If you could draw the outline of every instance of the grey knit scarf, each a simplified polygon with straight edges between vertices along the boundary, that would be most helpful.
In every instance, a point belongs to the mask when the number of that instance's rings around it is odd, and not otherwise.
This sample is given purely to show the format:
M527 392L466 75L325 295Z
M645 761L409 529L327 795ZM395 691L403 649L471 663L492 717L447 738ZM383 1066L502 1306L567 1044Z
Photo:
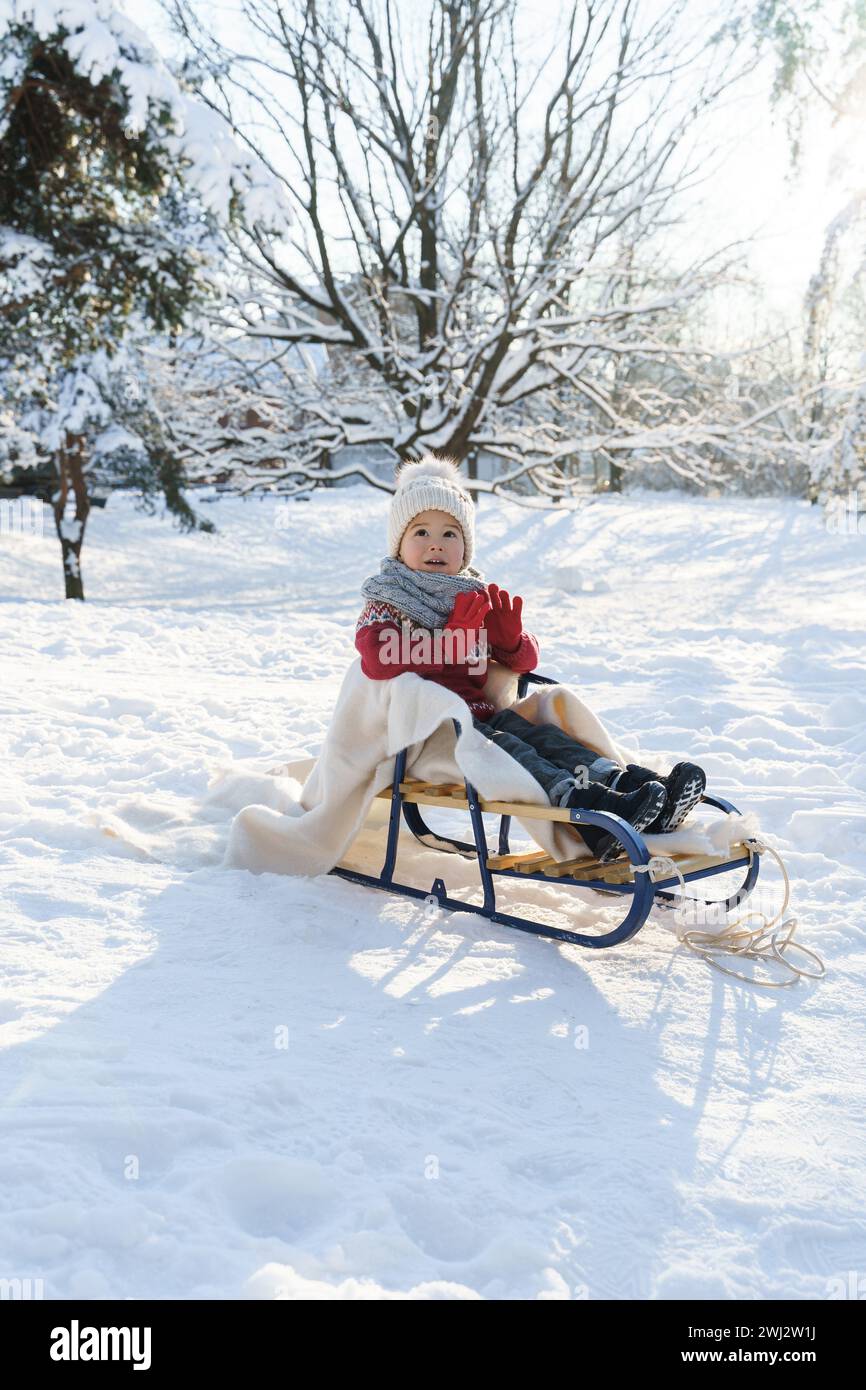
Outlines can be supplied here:
M431 629L442 627L451 614L456 595L461 592L484 592L487 586L480 572L471 566L466 566L455 575L413 570L398 558L386 557L381 560L379 574L368 577L362 585L361 591L366 600L379 599L393 605L408 617L424 627Z

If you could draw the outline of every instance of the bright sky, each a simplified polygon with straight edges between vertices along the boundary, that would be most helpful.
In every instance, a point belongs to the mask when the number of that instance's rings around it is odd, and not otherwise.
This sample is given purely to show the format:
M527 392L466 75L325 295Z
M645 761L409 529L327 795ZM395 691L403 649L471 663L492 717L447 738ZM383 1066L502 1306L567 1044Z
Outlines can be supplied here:
M726 150L710 183L701 192L700 224L707 243L744 238L753 239L749 254L750 263L763 286L769 308L787 318L800 307L809 280L819 264L827 225L847 201L842 176L833 173L833 152L838 148L840 137L823 113L815 113L808 127L801 166L793 173L790 157L790 143L781 112L773 113L767 97L773 75L767 68L750 79L747 90L723 119L727 126Z
M707 253L712 247L744 238L754 239L749 262L764 288L767 312L789 322L798 319L803 295L820 256L826 226L847 200L841 176L832 172L833 155L841 137L818 112L810 122L803 166L792 180L788 138L782 115L773 115L768 100L773 68L768 59L761 70L751 75L706 130L708 181L690 196L693 201L689 235L696 249ZM255 36L232 0L208 8L213 23L218 18L223 39L240 49L252 48ZM171 47L170 30L157 0L127 0L127 10L165 51ZM541 35L555 23L562 0L521 0L528 34ZM746 311L740 297L732 297L730 311L722 307L719 323L722 333L735 339L749 336L749 326L734 321ZM689 0L689 12L699 24L711 11L725 15L725 7L710 0ZM650 4L663 6L664 0L650 0Z

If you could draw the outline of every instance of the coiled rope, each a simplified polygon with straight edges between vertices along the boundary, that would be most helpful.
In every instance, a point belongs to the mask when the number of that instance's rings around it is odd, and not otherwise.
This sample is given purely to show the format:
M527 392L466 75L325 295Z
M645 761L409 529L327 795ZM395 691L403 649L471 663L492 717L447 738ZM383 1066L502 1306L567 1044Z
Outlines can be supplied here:
M784 987L798 983L799 978L818 979L825 975L826 967L817 953L792 938L799 922L795 916L780 921L790 902L790 882L783 860L775 849L756 835L743 841L749 853L749 866L751 870L754 853L768 852L774 857L783 875L784 899L778 912L770 919L762 912L752 909L724 926L718 933L690 928L678 934L678 941L723 973L751 984L766 987ZM776 962L789 972L791 977L775 980L763 980L720 963L719 956L729 956L766 962ZM688 897L684 877L676 861L665 855L656 855L644 866L632 866L635 872L657 872L676 875L683 891L681 902L699 902ZM787 951L799 951L812 960L819 969L811 971L795 964L785 956ZM751 919L759 919L761 925L736 930Z

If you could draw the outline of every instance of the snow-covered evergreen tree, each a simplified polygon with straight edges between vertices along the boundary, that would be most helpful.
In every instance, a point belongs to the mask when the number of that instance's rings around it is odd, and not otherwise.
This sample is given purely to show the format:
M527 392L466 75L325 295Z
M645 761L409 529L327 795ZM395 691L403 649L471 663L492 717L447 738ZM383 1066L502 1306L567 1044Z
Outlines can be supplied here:
M144 483L157 481L169 507L189 523L193 515L182 497L182 477L172 457L151 458L118 433L111 448L111 360L120 352L133 322L158 333L174 331L214 293L221 260L220 230L241 212L264 235L278 236L292 219L284 189L254 154L241 148L221 116L197 100L128 15L110 0L0 0L0 377L4 398L4 419L15 418L18 443L3 446L19 468L39 457L49 463L55 480L51 501L62 546L67 597L83 598L79 556L89 511L88 478L94 467L120 478L127 463ZM32 441L26 449L19 444L22 428Z

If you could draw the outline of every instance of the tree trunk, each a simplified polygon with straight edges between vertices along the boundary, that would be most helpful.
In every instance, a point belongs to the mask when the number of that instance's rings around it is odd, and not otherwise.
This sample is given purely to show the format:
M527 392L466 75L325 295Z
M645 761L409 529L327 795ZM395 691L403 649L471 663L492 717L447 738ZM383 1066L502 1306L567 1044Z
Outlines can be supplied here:
M609 492L621 493L624 474L624 470L617 464L611 460L609 464L610 473L609 476Z
M57 532L61 543L66 599L85 600L80 565L80 555L90 506L84 473L84 436L66 431L64 444L57 456L59 487L51 499ZM74 511L67 505L74 501Z

